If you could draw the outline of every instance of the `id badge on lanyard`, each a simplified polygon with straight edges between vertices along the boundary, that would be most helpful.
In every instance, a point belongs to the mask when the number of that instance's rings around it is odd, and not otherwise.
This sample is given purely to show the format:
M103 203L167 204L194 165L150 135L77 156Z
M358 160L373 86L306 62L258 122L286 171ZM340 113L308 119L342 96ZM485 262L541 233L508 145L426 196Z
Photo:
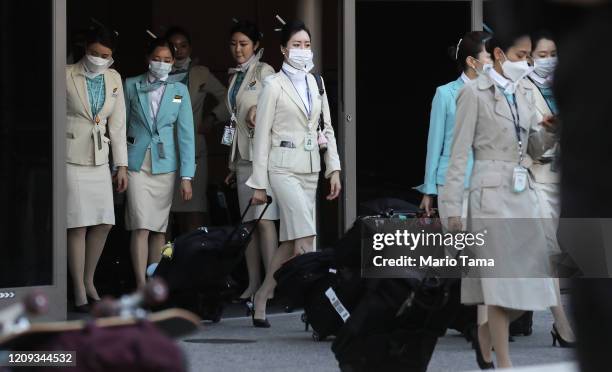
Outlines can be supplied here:
M524 167L519 165L514 168L513 173L513 190L516 194L522 192L526 189L528 180L528 170Z
M237 122L235 114L233 112L230 121L230 123L224 127L224 132L222 137L221 144L228 146L232 146L235 137L236 127L236 122Z
M310 132L305 135L304 145L304 149L307 151L314 151L314 150L318 143L315 134L312 132Z

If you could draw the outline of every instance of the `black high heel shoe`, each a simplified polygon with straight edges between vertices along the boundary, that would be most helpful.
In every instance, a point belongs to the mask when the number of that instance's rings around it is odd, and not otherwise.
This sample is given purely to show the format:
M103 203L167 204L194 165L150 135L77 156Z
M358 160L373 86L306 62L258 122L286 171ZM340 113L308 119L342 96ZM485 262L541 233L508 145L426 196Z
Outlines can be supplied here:
M242 299L241 300L246 310L246 317L254 315L254 306L253 297L251 296L250 298Z
M267 319L258 319L254 317L255 313L253 309L252 316L252 322L254 327L259 328L269 328L272 326L271 325Z
M257 328L269 328L272 326L266 318L262 319L255 318L255 296L253 296L253 300L252 305L253 303L253 308L251 313L253 326Z
M89 304L87 303L80 305L75 305L73 308L73 312L83 314L88 314L91 312L91 308Z
M87 300L89 304L93 305L101 301L101 299L93 299L95 298L88 296L90 295L86 295Z
M563 348L575 348L576 346L576 341L572 342L564 340L560 335L557 329L555 324L553 322L553 328L550 333L551 333L552 339L553 341L551 346L556 347L558 342L560 347Z
M481 370L494 369L495 369L494 363L492 361L490 362L485 361L480 347L478 332L478 328L477 326L475 334L473 338L473 349L475 350L476 356L476 360L478 365Z

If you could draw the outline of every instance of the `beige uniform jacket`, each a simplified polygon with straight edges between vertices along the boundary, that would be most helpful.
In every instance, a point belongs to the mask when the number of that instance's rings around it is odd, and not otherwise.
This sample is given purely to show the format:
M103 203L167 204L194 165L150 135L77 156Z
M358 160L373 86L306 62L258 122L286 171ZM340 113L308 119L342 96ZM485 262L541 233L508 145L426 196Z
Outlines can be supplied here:
M257 105L258 99L263 89L263 82L266 77L275 73L274 69L269 65L263 62L257 60L252 62L247 71L236 97L236 134L232 146L229 163L230 169L235 170L235 162L239 153L241 159L251 161L251 152L252 140L249 136L249 129L246 122L248 112L251 107ZM230 80L226 102L229 112L233 111L230 101L230 95L233 89L236 80L237 74L233 74Z
M99 120L97 124L92 114L87 91L87 86L84 65L80 62L73 65L67 65L66 70L67 102L66 125L66 161L71 164L86 165L102 165L108 163L109 145L112 149L113 161L115 166L127 166L126 119L125 103L121 76L113 69L108 69L104 72L105 90L105 99L104 104L98 115ZM105 136L108 127L109 138Z
M324 115L324 125L323 132L328 141L328 148L324 156L325 168L325 177L329 178L333 172L341 169L334 131L331 125L331 120L327 95L319 96L316 80L312 74L307 75L309 89L312 95L312 108L310 118L300 97L290 79L281 71L265 79L263 91L258 101L253 150L253 173L247 182L248 186L254 189L268 189L269 185L268 172L276 170L298 174L318 173L321 169L319 150L307 151L304 147L305 139L309 132L316 134L316 130L321 110ZM281 147L282 140L291 143L294 147Z

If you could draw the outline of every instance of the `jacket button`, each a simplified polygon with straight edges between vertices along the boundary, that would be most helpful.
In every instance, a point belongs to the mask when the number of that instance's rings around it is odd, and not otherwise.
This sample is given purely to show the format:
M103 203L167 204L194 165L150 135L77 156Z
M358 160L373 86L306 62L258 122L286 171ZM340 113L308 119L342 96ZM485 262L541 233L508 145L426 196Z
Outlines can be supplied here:
M504 147L503 146L502 151L507 152L508 151L508 147Z

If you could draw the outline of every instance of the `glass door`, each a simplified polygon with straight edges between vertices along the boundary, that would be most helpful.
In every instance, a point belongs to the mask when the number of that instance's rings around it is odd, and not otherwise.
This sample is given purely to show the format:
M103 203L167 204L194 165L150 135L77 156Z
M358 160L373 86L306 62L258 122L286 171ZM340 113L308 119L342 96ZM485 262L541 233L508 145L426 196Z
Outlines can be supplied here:
M430 109L436 87L458 78L459 73L448 54L448 48L456 43L464 33L473 29L482 29L482 0L466 1L412 1L343 0L343 29L341 103L339 112L340 136L343 142L344 182L344 228L351 226L359 212L359 203L379 197L395 197L419 204L420 194L411 188L423 182Z

